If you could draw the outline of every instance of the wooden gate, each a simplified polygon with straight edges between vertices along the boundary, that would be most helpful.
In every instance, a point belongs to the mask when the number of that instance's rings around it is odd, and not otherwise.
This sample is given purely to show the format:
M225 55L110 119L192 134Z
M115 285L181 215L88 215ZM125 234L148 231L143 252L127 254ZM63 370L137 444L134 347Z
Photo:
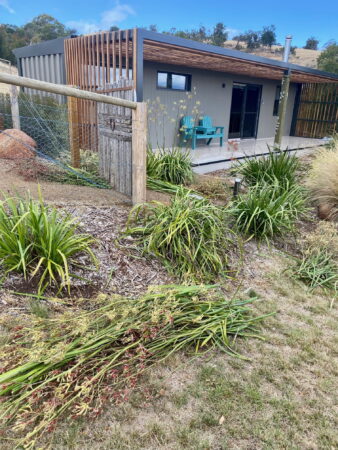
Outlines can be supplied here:
M338 130L338 83L325 83L321 84L315 83L302 84L295 129L295 136L311 138L322 138L330 135Z
M98 115L97 119L98 127L98 147L100 172L103 177L112 185L113 189L130 196L132 195L132 110L128 108L101 103L97 103L97 109ZM112 96L129 100L133 100L132 80L121 79L115 83L110 85L106 91L111 89L113 93L107 94Z

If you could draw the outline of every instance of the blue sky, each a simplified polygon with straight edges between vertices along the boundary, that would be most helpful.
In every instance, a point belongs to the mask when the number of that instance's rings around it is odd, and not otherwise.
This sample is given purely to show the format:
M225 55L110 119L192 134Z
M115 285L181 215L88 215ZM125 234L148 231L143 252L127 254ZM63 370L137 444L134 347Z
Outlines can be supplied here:
M217 21L222 21L234 33L241 32L250 29L260 29L263 25L276 24L278 41L283 42L286 34L291 33L294 38L293 44L299 46L304 45L306 38L313 35L319 39L321 45L332 39L338 40L338 0L325 0L321 2L310 0L287 0L276 2L266 0L255 3L247 0L237 1L216 0L212 1L198 0L172 0L160 2L152 0L53 0L0 0L0 23L24 24L38 14L47 13L70 26L74 27L81 33L92 32L101 29L107 29L111 25L117 25L121 28L128 28L136 26L146 26L150 24L157 24L160 31L174 27L181 29L194 28L202 24L210 29Z

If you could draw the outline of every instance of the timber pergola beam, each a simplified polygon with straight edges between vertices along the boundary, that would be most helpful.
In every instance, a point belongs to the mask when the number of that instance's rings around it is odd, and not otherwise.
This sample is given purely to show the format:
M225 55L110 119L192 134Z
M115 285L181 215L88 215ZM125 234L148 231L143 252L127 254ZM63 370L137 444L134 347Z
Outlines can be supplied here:
M46 92L88 100L119 106L130 108L136 110L138 104L135 102L123 99L96 93L90 91L86 91L64 85L60 85L15 75L8 74L0 72L0 82L23 87L39 90Z

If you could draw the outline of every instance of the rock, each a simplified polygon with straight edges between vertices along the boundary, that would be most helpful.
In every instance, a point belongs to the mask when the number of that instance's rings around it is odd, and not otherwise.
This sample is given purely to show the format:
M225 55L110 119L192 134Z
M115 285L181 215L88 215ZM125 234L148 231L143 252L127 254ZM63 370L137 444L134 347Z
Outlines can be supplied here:
M332 212L332 206L326 203L322 203L318 205L318 217L322 220L328 220L331 218Z
M0 158L7 159L30 159L35 158L36 154L34 150L32 150L36 148L36 142L32 138L22 131L15 129L7 129L0 133Z

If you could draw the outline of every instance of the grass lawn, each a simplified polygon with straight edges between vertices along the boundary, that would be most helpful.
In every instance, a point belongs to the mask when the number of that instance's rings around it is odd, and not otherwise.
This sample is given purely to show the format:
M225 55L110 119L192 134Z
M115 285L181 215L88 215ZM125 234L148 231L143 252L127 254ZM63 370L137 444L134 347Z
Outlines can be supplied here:
M164 365L147 373L138 388L125 403L112 406L94 422L67 423L56 431L53 437L52 448L97 449L329 449L338 448L337 397L337 303L330 308L331 298L321 292L310 294L304 285L294 281L283 271L291 263L281 252L261 246L257 248L252 247L244 268L242 289L252 295L258 295L261 301L254 306L261 312L277 311L276 315L265 320L262 331L265 341L255 340L238 341L238 349L243 356L251 357L250 361L237 359L215 352L197 358L186 355L175 356Z

